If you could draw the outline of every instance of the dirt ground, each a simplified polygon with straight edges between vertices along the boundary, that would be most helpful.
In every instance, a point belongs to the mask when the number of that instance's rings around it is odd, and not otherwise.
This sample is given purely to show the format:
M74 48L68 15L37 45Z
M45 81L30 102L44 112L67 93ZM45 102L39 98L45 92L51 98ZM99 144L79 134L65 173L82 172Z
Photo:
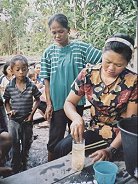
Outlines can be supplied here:
M39 128L38 125L34 125L33 131L34 137L34 139L30 150L28 164L28 169L34 167L39 166L37 165L43 164L47 162L47 157L48 153L47 152L47 145L49 132L49 128Z

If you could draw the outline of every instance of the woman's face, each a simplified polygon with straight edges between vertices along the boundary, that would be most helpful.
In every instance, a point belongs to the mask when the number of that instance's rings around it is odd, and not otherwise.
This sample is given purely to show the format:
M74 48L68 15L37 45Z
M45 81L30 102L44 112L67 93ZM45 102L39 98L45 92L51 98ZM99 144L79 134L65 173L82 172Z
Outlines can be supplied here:
M36 64L35 69L36 74L40 75L38 74L40 74L41 66L40 64Z
M57 21L53 21L51 25L50 26L50 30L53 36L54 40L58 45L63 46L67 45L68 43L68 36L69 30L65 28L59 23Z
M109 77L114 77L112 78L116 77L124 70L128 63L127 61L122 55L115 52L111 50L107 50L109 51L105 51L102 56L102 68L105 74Z

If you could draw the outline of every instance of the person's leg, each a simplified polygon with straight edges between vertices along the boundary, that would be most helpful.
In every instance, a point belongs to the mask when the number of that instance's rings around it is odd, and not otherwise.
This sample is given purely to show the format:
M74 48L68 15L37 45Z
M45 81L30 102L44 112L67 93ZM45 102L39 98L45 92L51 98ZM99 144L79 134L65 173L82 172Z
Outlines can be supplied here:
M67 136L59 142L56 146L54 150L54 155L55 159L57 159L61 157L66 155L71 152L72 148L72 138L70 134Z
M42 101L40 101L40 103L38 107L38 110L40 110L44 116L45 112L47 106L46 102Z
M21 162L20 157L21 159L20 150L20 124L12 120L10 120L8 128L9 128L9 132L12 138L12 146L11 155L12 159L11 162L11 166L13 170L14 173L18 173L20 170L21 166Z
M50 124L49 135L49 139L47 147L48 149L48 161L50 161L54 160L54 150L55 146L64 138L64 136L66 128L66 117L63 109L58 111L53 112L52 118Z
M27 162L29 154L29 152L31 145L33 141L32 142L33 130L33 123L31 122L23 122L21 129L21 141L22 145L21 156L23 166L23 170L26 170L27 168Z

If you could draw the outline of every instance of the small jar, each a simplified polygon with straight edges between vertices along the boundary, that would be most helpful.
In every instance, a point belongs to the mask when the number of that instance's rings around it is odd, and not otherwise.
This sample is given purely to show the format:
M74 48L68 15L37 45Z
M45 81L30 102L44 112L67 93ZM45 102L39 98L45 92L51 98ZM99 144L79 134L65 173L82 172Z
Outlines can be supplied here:
M76 142L74 139L72 142L72 169L77 171L81 171L83 169L85 161L85 139L83 139L82 142Z

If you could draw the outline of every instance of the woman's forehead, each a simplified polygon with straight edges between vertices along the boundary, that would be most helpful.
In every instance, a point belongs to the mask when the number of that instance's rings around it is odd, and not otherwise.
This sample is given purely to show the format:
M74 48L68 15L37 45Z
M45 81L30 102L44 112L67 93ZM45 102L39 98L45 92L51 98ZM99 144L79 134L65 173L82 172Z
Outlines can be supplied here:
M50 30L60 29L64 29L66 28L62 26L59 22L55 21L53 21L50 26Z

